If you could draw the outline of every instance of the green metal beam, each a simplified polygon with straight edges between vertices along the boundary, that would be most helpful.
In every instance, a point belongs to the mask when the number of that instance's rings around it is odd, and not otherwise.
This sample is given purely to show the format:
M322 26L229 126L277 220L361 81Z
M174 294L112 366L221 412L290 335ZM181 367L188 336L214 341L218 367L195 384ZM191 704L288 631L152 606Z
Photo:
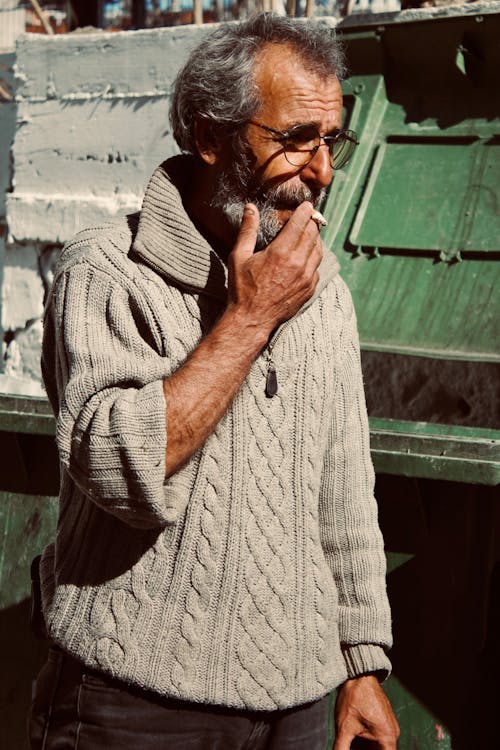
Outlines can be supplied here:
M31 397L27 396L23 397L0 394L0 431L28 434L55 435L55 422L49 402L44 398Z
M376 472L414 477L449 480L467 483L493 485L500 483L500 431L457 426L405 421L370 418L371 453Z

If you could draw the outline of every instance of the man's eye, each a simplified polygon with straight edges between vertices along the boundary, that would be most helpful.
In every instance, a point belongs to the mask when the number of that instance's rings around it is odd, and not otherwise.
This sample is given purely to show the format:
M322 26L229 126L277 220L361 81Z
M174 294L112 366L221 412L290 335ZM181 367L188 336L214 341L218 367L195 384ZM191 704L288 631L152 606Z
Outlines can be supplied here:
M290 147L299 149L310 148L314 148L318 141L318 133L309 129L306 129L295 132L289 134L288 143Z

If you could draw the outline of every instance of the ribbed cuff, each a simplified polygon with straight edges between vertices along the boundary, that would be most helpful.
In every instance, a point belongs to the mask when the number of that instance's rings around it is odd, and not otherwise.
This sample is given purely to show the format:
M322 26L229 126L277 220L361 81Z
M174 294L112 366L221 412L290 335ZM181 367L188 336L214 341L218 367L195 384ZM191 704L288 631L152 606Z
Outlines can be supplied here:
M376 673L381 682L385 680L391 673L391 663L382 647L374 644L356 644L358 645L343 646L342 651L346 666L349 678L356 677L368 673Z

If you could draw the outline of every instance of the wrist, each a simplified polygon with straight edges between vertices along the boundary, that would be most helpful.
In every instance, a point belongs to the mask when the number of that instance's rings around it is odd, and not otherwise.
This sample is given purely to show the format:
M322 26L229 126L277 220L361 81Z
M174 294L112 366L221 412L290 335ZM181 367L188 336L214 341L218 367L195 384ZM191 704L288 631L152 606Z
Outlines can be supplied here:
M265 325L249 316L247 312L234 303L229 303L219 321L218 327L233 337L235 346L239 346L252 353L256 357L265 346L273 329L272 325Z
M381 681L378 676L375 672L368 673L362 674L347 678L343 685L347 687L353 686L361 683L362 682L375 682L379 685Z

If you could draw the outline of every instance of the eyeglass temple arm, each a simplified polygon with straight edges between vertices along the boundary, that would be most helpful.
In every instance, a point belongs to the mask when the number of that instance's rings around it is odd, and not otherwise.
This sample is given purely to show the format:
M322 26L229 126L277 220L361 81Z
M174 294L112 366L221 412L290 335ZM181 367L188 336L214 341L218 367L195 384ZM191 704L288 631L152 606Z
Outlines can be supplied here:
M332 136L322 136L322 140L337 140L340 136L359 146L359 142L354 132L344 129L340 129L336 135ZM290 131L281 131L253 120L248 120L249 123L275 135L285 138L290 135Z
M260 128L275 135L282 137L286 137L289 135L288 131L281 131L253 120L247 120L248 124L251 124Z

